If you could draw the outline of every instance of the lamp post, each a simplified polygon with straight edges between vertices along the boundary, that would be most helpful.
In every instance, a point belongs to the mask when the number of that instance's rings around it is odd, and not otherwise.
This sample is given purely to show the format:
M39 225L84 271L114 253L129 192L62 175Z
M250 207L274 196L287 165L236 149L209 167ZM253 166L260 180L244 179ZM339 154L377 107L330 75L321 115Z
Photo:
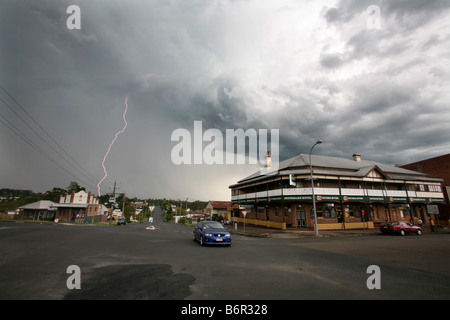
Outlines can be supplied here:
M314 214L315 232L315 236L318 236L317 214L316 211L315 195L314 191L313 174L311 158L312 151L315 146L322 143L322 140L319 140L311 147L309 155L310 171L310 176L312 189L313 209Z

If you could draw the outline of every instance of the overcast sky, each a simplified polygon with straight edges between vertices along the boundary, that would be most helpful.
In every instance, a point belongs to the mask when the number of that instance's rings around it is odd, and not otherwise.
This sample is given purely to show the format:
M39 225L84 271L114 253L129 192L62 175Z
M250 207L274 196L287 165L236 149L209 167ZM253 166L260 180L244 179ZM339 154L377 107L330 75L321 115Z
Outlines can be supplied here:
M279 160L306 153L319 138L325 142L314 149L315 154L344 157L360 152L364 159L375 160L390 164L414 162L450 152L450 2L437 0L367 1L234 0L126 1L103 0L89 1L50 1L0 0L0 84L10 95L0 88L0 187L19 188L42 192L57 187L66 188L72 180L97 194L97 184L104 176L102 161L113 138L124 126L125 99L128 95L127 127L117 138L104 162L108 175L100 186L102 194L110 192L111 181L120 181L120 191L136 197L200 200L230 200L229 185L257 171L259 165L174 165L170 153L177 143L171 140L172 131L182 127L193 134L194 121L202 121L203 131L214 127L225 135L226 129L279 129ZM66 11L71 4L81 8L80 29L69 29L66 22L74 16Z

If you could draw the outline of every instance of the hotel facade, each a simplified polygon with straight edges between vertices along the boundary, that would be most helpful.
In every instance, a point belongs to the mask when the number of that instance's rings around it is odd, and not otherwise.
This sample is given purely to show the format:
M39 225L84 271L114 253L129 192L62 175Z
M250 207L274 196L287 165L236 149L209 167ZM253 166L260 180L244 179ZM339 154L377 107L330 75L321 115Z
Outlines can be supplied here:
M433 228L438 220L436 206L445 202L440 179L432 178L425 174L373 161L363 160L359 154L354 154L352 158L342 158L312 155L310 167L309 155L301 154L279 163L278 170L272 174L262 174L258 172L230 186L232 204L238 204L240 209L235 211L236 220L242 223L245 212L246 223L282 229L295 228L314 229L313 190L315 194L318 230L326 230L371 229L386 221L406 221L417 225L422 221L424 228ZM311 186L311 165L314 187Z

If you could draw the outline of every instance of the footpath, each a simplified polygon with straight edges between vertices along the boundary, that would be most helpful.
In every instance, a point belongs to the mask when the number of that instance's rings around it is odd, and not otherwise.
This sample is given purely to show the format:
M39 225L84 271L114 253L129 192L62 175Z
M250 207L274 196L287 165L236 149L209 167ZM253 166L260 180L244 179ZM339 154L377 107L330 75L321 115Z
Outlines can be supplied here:
M253 237L276 238L295 238L316 237L314 230L303 230L291 228L287 228L286 230L270 229L270 228L250 226L245 226L245 232L244 230L244 226L240 224L236 229L232 225L227 226L228 230L231 234L235 234L245 236ZM378 228L374 229L370 229L362 230L364 229L350 230L335 230L331 231L325 230L321 230L317 233L319 237L338 237L367 236L380 235L381 233Z
M250 226L245 226L245 232L243 224L239 224L236 230L231 224L226 226L231 234L253 237L274 238L297 238L316 237L315 231L311 229L306 229L288 228L285 230L273 229L264 227ZM378 236L382 234L378 228L371 229L333 230L334 231L326 230L319 230L318 237L344 237L367 236ZM450 229L446 227L433 231L425 229L424 231L428 234L435 233L450 233Z

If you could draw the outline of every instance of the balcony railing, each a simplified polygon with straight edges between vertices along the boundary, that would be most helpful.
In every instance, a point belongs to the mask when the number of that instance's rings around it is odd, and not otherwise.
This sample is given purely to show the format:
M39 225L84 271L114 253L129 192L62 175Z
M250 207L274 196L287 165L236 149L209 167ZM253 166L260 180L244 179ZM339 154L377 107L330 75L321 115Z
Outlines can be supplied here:
M436 198L438 199L443 198L443 192L421 192L401 190L376 190L370 189L330 188L320 188L316 187L314 190L315 195L327 196L331 196L366 197L374 197L411 198ZM249 199L265 198L285 196L312 196L312 188L286 188L284 189L277 189L265 191L253 192L236 195L232 195L232 199L233 201Z

